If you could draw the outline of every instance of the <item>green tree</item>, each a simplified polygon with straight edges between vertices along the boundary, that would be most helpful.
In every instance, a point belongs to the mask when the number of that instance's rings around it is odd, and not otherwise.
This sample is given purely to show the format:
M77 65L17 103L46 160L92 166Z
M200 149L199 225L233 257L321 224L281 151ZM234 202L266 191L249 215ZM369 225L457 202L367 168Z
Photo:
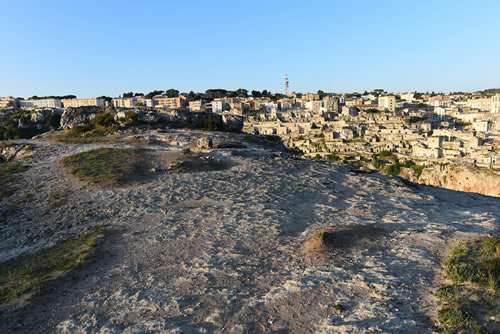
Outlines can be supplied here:
M231 109L231 107L229 103L226 103L224 109L226 111L230 111Z
M251 94L252 94L253 97L261 97L262 95L262 93L261 92L256 90L252 90Z
M241 88L240 88L237 90L236 91L237 96L242 96L247 97L248 94L248 90Z
M164 93L164 91L162 90L155 90L151 92L147 94L146 94L145 98L150 99L157 95L160 95Z
M123 98L130 98L134 96L134 93L132 92L127 92L129 93L124 93L123 96Z
M174 89L169 89L166 91L166 95L170 98L180 97L179 96L179 91Z

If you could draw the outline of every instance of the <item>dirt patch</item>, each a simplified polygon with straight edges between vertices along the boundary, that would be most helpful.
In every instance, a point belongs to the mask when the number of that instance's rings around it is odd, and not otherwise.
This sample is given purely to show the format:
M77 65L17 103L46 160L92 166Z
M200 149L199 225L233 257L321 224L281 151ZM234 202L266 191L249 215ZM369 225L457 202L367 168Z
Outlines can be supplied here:
M335 226L327 228L315 233L312 237L304 241L298 252L304 256L315 264L321 263L328 260L331 260L340 255L345 259L345 254L355 254L363 250L369 249L373 247L380 247L381 242L384 235L384 230L380 228L369 225L357 225L353 226Z
M162 158L168 161L168 172L189 173L206 172L223 170L229 167L227 163L209 156L201 156L197 154L187 153L180 153L174 154L172 153Z

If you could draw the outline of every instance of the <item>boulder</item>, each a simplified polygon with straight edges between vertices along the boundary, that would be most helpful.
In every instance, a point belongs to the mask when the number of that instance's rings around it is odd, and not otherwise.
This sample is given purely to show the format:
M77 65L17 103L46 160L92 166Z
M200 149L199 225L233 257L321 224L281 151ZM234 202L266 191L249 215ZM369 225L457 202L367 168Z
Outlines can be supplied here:
M139 121L141 121L145 123L151 124L160 122L162 119L161 115L160 114L155 112L151 112L145 113L139 112L137 115Z
M90 113L86 110L68 108L62 113L61 120L60 124L62 129L69 129L75 126L83 126L87 125L89 120L94 117L95 117L95 113Z
M120 119L126 118L127 116L126 112L120 111L118 111L115 115L114 120L117 121Z
M45 117L43 113L39 111L35 112L34 111L31 115L31 122L36 124L40 123L44 123L45 121Z
M8 162L26 155L31 152L31 145L21 144L13 144L9 145L6 145L2 147L0 147L0 162Z
M214 147L212 138L208 137L201 137L197 142L197 147L201 149L211 149Z
M227 114L223 114L222 116L222 120L224 125L224 129L225 131L236 132L240 132L243 128L244 123L244 119L242 116L236 115Z

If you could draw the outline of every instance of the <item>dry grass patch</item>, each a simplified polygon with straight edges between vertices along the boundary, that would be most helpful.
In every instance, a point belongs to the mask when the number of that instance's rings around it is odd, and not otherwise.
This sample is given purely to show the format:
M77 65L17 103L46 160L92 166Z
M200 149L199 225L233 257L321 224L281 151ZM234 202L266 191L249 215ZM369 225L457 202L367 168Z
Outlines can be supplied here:
M80 181L92 185L107 187L108 186L125 186L131 183L147 181L162 173L170 173L203 172L221 170L227 168L226 164L216 159L208 157L203 157L188 150L180 152L161 152L145 149L129 148L125 149L109 148L101 148L72 155L65 158L60 161L60 165Z
M147 160L143 151L138 149L131 149L101 148L79 153L63 158L59 163L68 170L71 175L75 176L78 180L91 185L110 186L123 185L134 180L134 176L143 172L144 168L147 164Z
M63 242L53 247L38 252L34 254L19 257L0 264L0 307L4 307L17 302L20 304L37 294L45 283L61 276L85 260L88 256L90 252L96 245L98 240L104 236L104 228L98 227L90 230L75 238Z
M19 180L21 172L25 171L27 167L16 161L12 161L7 163L0 163L0 199L8 197L15 193L16 189L16 184Z

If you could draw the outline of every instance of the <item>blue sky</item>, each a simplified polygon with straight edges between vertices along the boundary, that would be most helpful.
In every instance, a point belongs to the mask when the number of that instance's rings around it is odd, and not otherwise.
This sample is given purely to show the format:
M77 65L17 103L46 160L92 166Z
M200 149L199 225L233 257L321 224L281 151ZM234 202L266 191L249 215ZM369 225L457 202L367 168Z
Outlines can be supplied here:
M361 91L381 88L391 91L439 91L476 90L500 87L500 1L332 1L146 1L47 1L0 0L0 30L2 38L0 53L0 96L62 95L69 94L85 97L104 95L115 96L129 91L146 93L153 90L175 88L181 91L202 91L213 88L283 91L283 74L288 73L291 91L318 91L338 92Z

